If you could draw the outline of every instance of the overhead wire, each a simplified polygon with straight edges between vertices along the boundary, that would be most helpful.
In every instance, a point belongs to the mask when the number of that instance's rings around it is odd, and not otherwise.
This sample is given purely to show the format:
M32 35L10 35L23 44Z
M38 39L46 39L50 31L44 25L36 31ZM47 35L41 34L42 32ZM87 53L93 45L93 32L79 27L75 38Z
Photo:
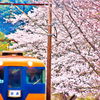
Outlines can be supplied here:
M25 10L25 8L23 12L18 6L14 5L14 6L24 14L33 22L46 33L48 33L48 32L39 25L35 20L31 19L31 17L30 17L24 12ZM0 45L0 49L2 49L2 50L8 47L7 46L9 46L9 43L5 43L5 44ZM12 2L10 9L9 20L11 17L11 15L13 11L12 8L13 8L13 4ZM48 34L44 34L46 35ZM30 3L30 0L29 1ZM25 6L25 5L24 4L24 6ZM19 18L20 18L20 17L19 16ZM16 24L15 23L15 25L16 25ZM8 49L9 49L10 48L8 48Z
M24 11L22 10L18 6L14 5L19 10L24 14L33 22L40 28L45 32L44 35L48 35L48 31L46 31L45 29L43 29L43 27L41 27L41 25L38 24L35 20L32 19L30 16L27 15L27 14L24 12L26 10L24 9ZM13 4L11 4L11 7L10 7L11 9L10 9L10 15L9 15L9 18L11 18L11 13L12 13L12 6L13 6ZM14 27L17 23L14 24ZM12 28L11 32L14 29ZM42 34L42 33L39 33ZM20 17L19 18L20 19ZM45 34L45 33L47 33ZM30 1L29 1L30 2ZM45 5L45 4L44 4ZM24 6L25 6L25 5Z
M13 5L24 14L33 22L40 28L45 32L48 34L48 32L44 29L34 20L23 11L18 7L19 6Z
M24 12L25 11L25 8L24 11L20 9L18 6L14 5L18 10L20 10L22 13L25 14L31 21L34 22L38 27L42 29L45 33L43 33L44 35L48 35L48 31L45 30L45 29L43 29L43 27L40 26L39 24ZM10 8L10 15L9 15L9 18L11 18L11 14L12 14L12 6L13 6L13 4L12 3ZM0 48L3 47L5 48L4 46L8 46L9 45L8 43L7 44L3 44L0 46ZM16 25L15 23L14 25ZM29 1L30 2L30 0ZM45 33L47 33L45 34ZM20 17L19 17L20 18ZM40 34L40 33L39 33ZM42 33L41 33L42 34Z

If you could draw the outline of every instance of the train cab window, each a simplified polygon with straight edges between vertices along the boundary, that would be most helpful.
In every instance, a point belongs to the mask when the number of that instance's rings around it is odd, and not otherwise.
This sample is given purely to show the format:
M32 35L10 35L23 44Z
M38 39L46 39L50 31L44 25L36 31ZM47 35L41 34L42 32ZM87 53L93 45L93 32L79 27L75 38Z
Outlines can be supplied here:
M15 69L11 68L13 69L9 69L9 88L19 88L21 85L21 70L19 69L13 68Z
M4 83L4 69L2 68L0 68L0 84Z
M45 73L44 69L32 68L28 68L26 72L26 79L27 83L37 84L38 83L45 83L44 79L45 81Z

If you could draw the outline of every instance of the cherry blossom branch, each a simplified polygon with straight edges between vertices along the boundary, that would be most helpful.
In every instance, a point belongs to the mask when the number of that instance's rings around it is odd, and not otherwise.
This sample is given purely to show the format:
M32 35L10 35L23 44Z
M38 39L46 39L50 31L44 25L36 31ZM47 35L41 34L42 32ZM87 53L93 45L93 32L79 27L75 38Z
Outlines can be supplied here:
M73 42L74 45L77 50L82 57L87 63L88 61L88 63L96 73L100 76L100 75L96 69L95 71L95 67L93 63L90 63L90 62L86 57L82 55L80 50L78 48L75 42ZM72 17L70 13L69 14L73 21L71 22L74 22L75 26L77 26L80 31L83 35L86 40L91 46L94 50L94 51L97 50L98 52L97 48L94 47L96 46L92 45L92 44L86 37L83 33L83 32L80 27L79 28L76 22L73 17ZM73 39L72 35L71 34L68 29L63 22L60 21L56 14L52 11L53 13L61 24L62 24L68 33L71 39Z
M94 52L95 50L98 51L98 49L90 42L86 36L87 35L84 35L84 33L78 25L72 16L69 10L67 8L65 9L69 12L69 16L70 16L72 20L71 20L74 25L79 29L79 30L81 34L82 32L83 36L87 42L88 44L89 42L89 45L93 48Z
M100 85L96 86L94 86L88 87L79 87L73 88L77 90L78 89L94 89L92 88L96 89L100 88Z
M87 63L88 61L88 63L96 73L100 76L100 75L96 69L95 71L95 67L93 63L90 63L90 62L86 57L82 55L80 50L78 48L75 42L73 42L74 45L77 50L82 57ZM68 33L71 39L73 38L71 34L65 25L62 23L62 24Z

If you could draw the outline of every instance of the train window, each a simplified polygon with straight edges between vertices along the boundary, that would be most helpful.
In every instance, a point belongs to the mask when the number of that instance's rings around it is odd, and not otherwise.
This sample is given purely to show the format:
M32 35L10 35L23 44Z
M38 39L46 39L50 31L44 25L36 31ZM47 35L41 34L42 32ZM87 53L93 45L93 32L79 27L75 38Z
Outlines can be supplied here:
M0 68L0 84L4 82L4 69L2 68Z
M9 69L9 88L19 88L21 85L21 70L20 69L12 68L13 69Z
M44 69L30 68L28 68L26 72L26 79L27 83L37 84L38 83L45 83L45 73Z

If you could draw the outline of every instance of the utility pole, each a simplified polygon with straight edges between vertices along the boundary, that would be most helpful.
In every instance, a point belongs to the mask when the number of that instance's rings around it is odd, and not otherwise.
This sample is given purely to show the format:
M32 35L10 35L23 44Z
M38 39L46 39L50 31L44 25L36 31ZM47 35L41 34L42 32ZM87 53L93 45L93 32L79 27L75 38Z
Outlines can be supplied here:
M51 100L51 46L52 32L52 0L49 0L49 6L48 19L48 47L47 51L48 49L47 56L47 81L46 94L46 100Z

